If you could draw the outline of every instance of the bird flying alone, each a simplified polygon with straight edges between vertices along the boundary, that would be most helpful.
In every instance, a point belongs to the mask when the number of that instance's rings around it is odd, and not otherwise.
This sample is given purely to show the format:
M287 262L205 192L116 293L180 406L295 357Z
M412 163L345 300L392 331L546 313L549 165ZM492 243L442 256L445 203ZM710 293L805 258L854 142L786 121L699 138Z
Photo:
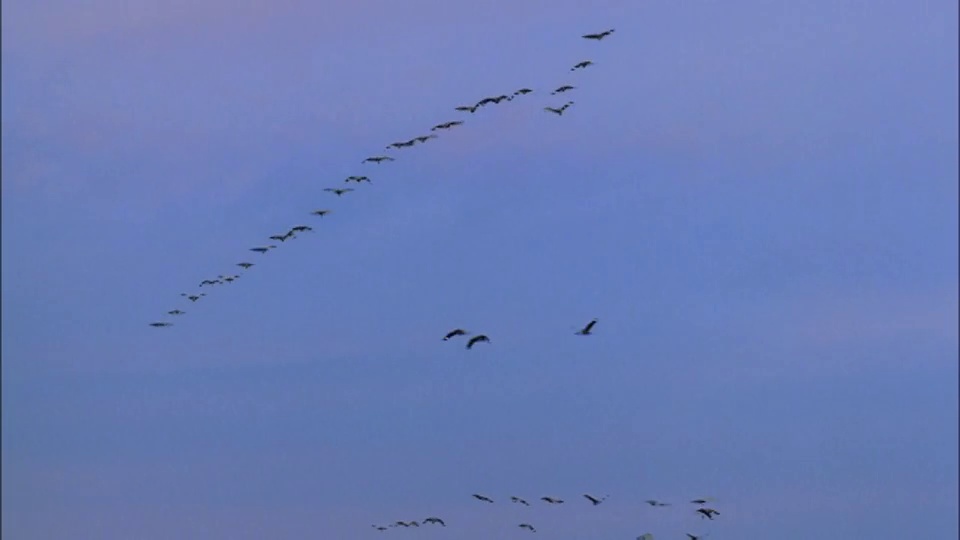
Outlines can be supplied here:
M593 327L598 323L598 319L594 318L583 328L575 333L578 335L591 335Z
M513 503L516 503L521 504L526 506L530 506L530 504L525 500L521 498L515 496L511 496L510 499Z
M570 71L574 71L578 69L582 69L595 64L591 61L587 60L579 63L574 66Z
M366 176L350 176L345 179L345 183L354 182L359 183L364 182L371 183L370 178Z
M445 523L442 519L435 517L430 517L423 520L424 525L425 524L438 524L445 527Z
M206 296L206 293L201 293L198 295L189 295L185 293L181 293L181 297L182 296L186 297L189 301L195 302L202 298L202 297Z
M454 337L459 336L466 335L470 332L460 328L455 329L450 331L444 336L443 341L447 341Z
M274 245L268 245L270 246L251 248L250 251L258 252L259 253L264 254L267 252L271 249L275 249L277 247Z
M558 108L549 107L545 107L544 110L562 116L563 112L575 102L571 101Z
M395 161L395 158L387 156L376 156L372 157L368 157L360 163L373 162L378 164L385 161Z
M528 88L522 88L514 92L513 96L525 95L533 92L533 90Z
M490 340L488 336L482 334L472 337L467 343L466 347L469 351L475 344L482 342L490 343Z
M242 263L237 263L237 266L239 266L244 269L248 269L254 265L253 263L245 262L240 262Z
M523 523L519 525L520 528L524 528L529 530L531 532L536 532L536 530L531 524L527 523Z
M325 209L319 209L311 212L312 215L314 215L322 217L330 213L332 211Z
M588 39L600 41L605 37L610 35L610 34L614 33L615 29L610 29L603 32L583 35L582 37L585 39Z
M595 506L598 505L606 499L606 496L599 498L594 497L588 494L584 494L583 496L588 500Z
M570 90L575 89L575 87L570 85L564 85L559 87L550 94L552 95L556 95L556 94L565 92Z
M351 188L325 188L324 191L333 193L338 196L342 196L343 194L348 193L355 190Z
M173 325L172 323L166 322L154 322L149 324L150 326L159 328L162 327L168 327Z
M181 310L177 309L173 309L175 310L168 311L168 314L173 315L180 315L185 314L185 312Z
M480 494L472 494L472 498L473 497L478 500L490 503L493 503L494 501L488 497L485 496Z
M541 497L541 501L542 500L550 504L561 504L565 502L561 499L550 497Z

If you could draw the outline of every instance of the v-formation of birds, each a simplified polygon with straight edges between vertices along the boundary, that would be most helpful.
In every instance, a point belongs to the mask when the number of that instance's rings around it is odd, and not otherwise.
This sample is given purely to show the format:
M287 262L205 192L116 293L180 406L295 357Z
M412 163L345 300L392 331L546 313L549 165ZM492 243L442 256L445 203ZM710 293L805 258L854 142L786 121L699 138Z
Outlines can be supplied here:
M392 528L418 528L422 526L436 525L447 528L447 522L440 518L433 516L420 521L414 520L408 521L398 520L386 525L380 524L370 525L378 531L387 531ZM720 513L715 509L704 506L711 500L701 498L688 501L698 507L692 511L703 519L713 520ZM594 508L606 500L607 496L597 497L585 492L582 496ZM562 505L566 503L564 499L552 496L543 496L538 499L546 504L554 506ZM494 504L495 500L486 494L475 493L470 496L477 501L489 504ZM509 497L510 504L530 507L531 503L526 499L514 495ZM524 521L516 524L518 528L533 533L537 532L537 527L529 522ZM647 504L652 507L668 507L672 504L654 500L646 500ZM654 536L648 532L637 537L638 540L654 540ZM700 540L704 536L686 533L688 540Z
M464 124L465 120L453 120L436 124L430 129L430 133L414 137L408 140L393 142L386 146L387 150L398 150L421 145L438 138L437 132L450 130ZM472 104L454 107L456 111L475 113L481 108L506 102L534 93L534 89L523 87L511 93L485 97ZM272 235L268 237L273 243L252 247L251 252L265 255L287 241L297 238L298 234L313 231L312 227L305 225L297 225L282 233ZM200 282L200 287L229 285L240 279L242 274L220 275L214 279L205 279ZM575 101L568 101L543 108L545 112L561 116L573 105ZM379 165L398 160L394 156L376 155L362 159L361 164L374 164ZM323 190L339 198L354 192L355 188L342 186L328 187ZM348 185L372 184L371 178L366 175L350 175L343 182ZM614 33L613 28L602 32L582 35L582 39L600 41ZM490 338L482 333L471 337L467 342L466 348L470 349L478 343L490 343ZM576 86L565 84L552 89L549 95L556 95L576 90ZM590 60L583 60L573 65L569 71L578 71L595 64ZM194 303L207 295L204 293L184 293L180 295ZM323 217L331 213L330 209L323 208L311 211L310 214L317 217ZM161 328L174 326L172 322L166 321L150 322L150 326ZM251 269L256 263L244 261L235 264L244 271ZM172 316L180 316L188 313L180 309L173 309L166 313ZM590 334L589 330L582 335Z

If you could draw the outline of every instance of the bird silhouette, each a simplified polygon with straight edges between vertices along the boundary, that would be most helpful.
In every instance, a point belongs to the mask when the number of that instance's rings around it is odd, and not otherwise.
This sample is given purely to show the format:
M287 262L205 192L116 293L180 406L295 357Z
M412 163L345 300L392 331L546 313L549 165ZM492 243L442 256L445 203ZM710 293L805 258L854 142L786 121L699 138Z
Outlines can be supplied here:
M550 504L561 504L565 502L562 499L550 497L541 497L541 501L542 500Z
M599 41L613 33L614 33L615 29L610 29L603 32L583 35L582 37L585 39L590 39Z
M588 60L579 63L574 66L570 71L574 71L578 69L582 69L594 64L594 62Z
M237 263L237 266L239 266L244 269L248 269L254 265L253 263L245 262L240 262L242 263Z
M424 525L425 524L438 524L445 527L445 523L442 519L435 517L430 517L423 520Z
M354 189L350 188L325 188L324 191L333 193L338 196L342 196L344 194L354 191Z
M591 502L594 506L598 505L606 499L606 496L603 497L598 499L588 494L584 494L583 496Z
M450 339L454 337L468 334L468 331L460 328L455 328L457 329L452 330L445 335L443 339L444 341L448 341Z
M536 530L531 524L527 523L523 523L519 525L520 528L524 528L527 529L532 532L536 532Z
M555 95L556 94L565 92L570 90L575 89L575 87L570 85L564 85L559 87L551 93L551 95Z
M168 327L173 325L172 323L166 322L154 322L149 324L150 326L159 328L162 327Z
M485 342L489 343L490 339L485 335L481 334L473 337L467 343L466 347L469 351L476 343Z
M575 333L578 335L591 335L593 327L597 324L598 320L594 318L583 328Z
M530 506L530 504L525 500L521 498L515 496L511 496L510 499L512 502L521 504L526 506Z
M490 503L493 503L494 501L488 497L485 496L480 494L474 494L471 496L478 500Z
M368 157L360 163L373 162L378 164L385 161L395 161L395 158L387 156L377 156L373 157Z
M325 209L319 209L311 212L312 215L314 215L322 217L330 213L332 211Z

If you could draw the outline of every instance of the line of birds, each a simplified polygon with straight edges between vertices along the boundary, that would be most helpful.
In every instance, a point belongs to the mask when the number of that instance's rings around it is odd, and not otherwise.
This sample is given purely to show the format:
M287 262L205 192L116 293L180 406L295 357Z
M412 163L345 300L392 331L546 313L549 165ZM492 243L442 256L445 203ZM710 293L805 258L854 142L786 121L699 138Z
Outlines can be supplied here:
M391 143L385 148L395 150L416 146L439 137L435 133L463 125L464 120L453 120L434 125L430 130L430 134L418 136L408 140ZM475 113L479 109L488 105L511 101L518 97L534 93L532 89L524 87L509 94L503 94L482 98L472 105L456 106L455 111ZM298 233L313 231L312 227L305 225L298 225L283 233L272 235L269 239L282 244L289 240L296 238ZM200 287L234 283L241 275L220 275L213 279L206 279L200 282ZM561 116L573 105L573 100L560 105L544 107L543 111ZM371 163L380 164L397 160L388 154L366 157L360 164ZM356 191L352 187L328 187L323 190L339 197ZM587 34L580 37L589 40L601 41L615 32L612 28L603 32ZM365 175L352 175L345 178L345 183L350 184L372 183L370 177ZM277 248L277 243L250 248L250 251L264 255ZM549 95L562 94L578 88L568 83L554 89ZM479 334L468 341L467 349L480 342L489 342L489 337ZM585 60L575 64L569 71L581 70L596 64L591 60ZM204 293L181 293L182 296L194 303L207 295ZM321 208L310 212L312 216L323 217L331 213L330 209ZM173 326L173 322L165 321L150 322L149 326L161 328ZM251 262L243 261L236 264L245 271L256 265ZM172 316L180 316L187 313L180 309L174 309L166 312Z
M411 521L398 520L388 525L370 525L378 531L386 531L390 528L415 528L424 525L438 525L444 527L448 526L443 519L436 517L429 517L420 522L415 520ZM699 506L695 511L703 518L713 519L714 515L720 515L717 510L705 506L712 499L702 498L690 500L690 504L695 504ZM597 497L585 492L582 497L594 507L604 502L609 496ZM565 504L565 500L558 497L544 496L539 498L539 500L551 505ZM525 499L517 496L509 496L510 503L530 507L531 503ZM478 501L493 504L494 500L489 496L479 493L475 493L470 496ZM517 527L534 533L538 531L535 526L527 522L522 522ZM643 502L654 507L672 506L671 504L651 499ZM638 537L638 540L653 540L653 534L647 533ZM686 533L689 540L700 540L703 536Z

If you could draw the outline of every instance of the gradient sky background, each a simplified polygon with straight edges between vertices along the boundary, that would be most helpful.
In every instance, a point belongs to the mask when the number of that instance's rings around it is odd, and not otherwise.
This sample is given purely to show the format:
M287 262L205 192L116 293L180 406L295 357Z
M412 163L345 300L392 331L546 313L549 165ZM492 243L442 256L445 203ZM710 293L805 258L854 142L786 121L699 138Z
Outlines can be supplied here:
M948 1L439 1L18 1L2 5L2 534L9 539L524 538L519 522L530 521L548 538L682 538L684 532L711 533L711 538L958 538L958 117L957 2ZM459 118L468 123L381 166L359 163L391 142L430 132L430 125ZM194 305L179 296L245 259L258 265ZM301 222L317 228L264 257L246 250ZM524 86L536 93L468 115L452 108ZM369 525L433 516L446 518L447 529L374 531ZM455 325L491 335L493 343L470 350L439 338ZM352 174L369 174L374 181L339 199L323 191ZM684 500L713 495L721 518L705 523ZM566 497L562 507L505 505L513 495ZM575 105L561 118L541 110L567 100L545 94L567 82ZM146 326L176 307L188 311L166 330ZM592 338L571 335L593 316L601 319ZM578 36L612 27L616 34L598 44ZM584 491L611 497L594 509L579 496ZM567 68L585 58L597 65L572 74ZM675 502L671 508L650 509L648 497ZM491 506L470 499L475 491L497 499ZM324 206L334 211L322 220L307 213Z

